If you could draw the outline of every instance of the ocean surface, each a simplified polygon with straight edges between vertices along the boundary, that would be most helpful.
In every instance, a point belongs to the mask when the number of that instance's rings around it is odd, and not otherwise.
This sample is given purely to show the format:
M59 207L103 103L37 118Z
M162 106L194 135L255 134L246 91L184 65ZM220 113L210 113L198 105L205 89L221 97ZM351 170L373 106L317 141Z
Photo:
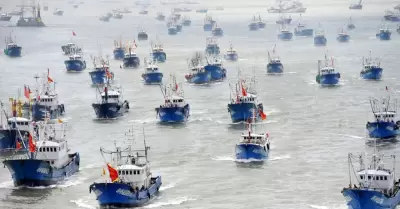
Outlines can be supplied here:
M12 59L0 54L0 100L6 102L9 110L8 98L17 95L24 85L35 86L34 76L50 70L50 77L56 81L56 89L67 113L69 147L81 154L81 171L58 186L46 188L14 188L9 171L0 166L0 208L17 209L59 209L98 208L94 193L89 194L89 185L95 181L103 181L107 178L101 176L105 163L98 148L114 149L114 142L122 145L126 142L124 134L132 125L137 135L137 146L142 145L143 128L149 149L152 173L162 175L163 185L157 198L143 208L198 209L279 209L332 209L347 208L340 190L349 184L347 157L349 152L372 152L372 146L366 143L366 122L371 116L369 97L378 97L390 94L394 99L399 97L400 35L395 32L396 23L386 23L393 30L391 41L380 41L374 37L382 22L384 10L393 8L398 1L370 0L365 2L363 11L349 10L348 6L355 2L340 0L306 0L302 3L308 8L302 19L308 26L317 29L319 22L325 30L328 41L327 47L314 47L312 38L295 38L291 41L277 41L278 14L268 14L266 10L274 1L251 0L247 1L202 0L200 5L181 5L195 10L182 14L191 17L192 26L183 28L183 32L175 36L168 36L165 23L154 20L158 11L169 16L174 5L162 5L158 2L153 1L148 15L137 15L142 8L134 5L133 1L98 1L88 0L76 10L66 1L47 1L50 11L42 11L42 18L47 28L24 28L8 27L16 23L18 17L13 17L11 22L0 22L0 38L11 34L23 48L22 58ZM164 81L168 81L171 72L183 86L186 99L191 105L191 118L186 124L178 126L157 124L155 108L163 102L163 97L158 86L144 85L141 79L142 69L119 69L121 62L112 59L113 41L122 36L123 42L135 40L140 27L149 33L149 41L137 41L137 53L142 60L150 54L150 42L158 39L164 46L167 56L167 62L159 65L164 74ZM243 130L243 125L232 124L227 109L230 92L229 83L236 83L238 69L249 75L256 74L258 95L263 102L267 118L262 127L271 137L271 150L269 160L262 167L237 166L234 160L234 146ZM97 122L91 104L96 98L96 88L92 88L88 71L80 73L66 73L61 46L72 41L82 46L87 64L92 68L90 55L110 55L111 70L115 73L116 81L123 89L123 97L130 102L131 112L122 118L108 122ZM223 29L225 35L217 41L224 52L231 42L239 54L239 62L224 62L229 78L223 82L205 86L189 85L184 80L184 76L188 71L187 60L193 53L205 50L206 40L211 34L202 30L204 15L193 11L203 7L210 8L209 12ZM341 73L340 86L333 88L321 88L315 81L318 59L323 59L326 52L335 58L336 69ZM371 49L373 57L380 57L384 69L382 82L364 81L359 78L363 56L368 56ZM267 53L274 45L286 69L282 76L266 75ZM124 15L122 20L112 19L108 22L99 22L98 17L114 8L130 8L134 13ZM352 40L348 43L337 43L336 38L337 31L346 25L350 16L356 26L355 30L349 32ZM259 15L268 22L266 28L260 31L250 32L247 26L253 15ZM399 153L400 145L394 141L380 144L378 149L386 154ZM3 11L13 10L18 1L2 0ZM51 13L56 8L64 9L64 16L55 16ZM291 29L298 23L299 14L292 14L293 21ZM223 12L212 9L223 5ZM0 41L0 48L4 50L4 43Z

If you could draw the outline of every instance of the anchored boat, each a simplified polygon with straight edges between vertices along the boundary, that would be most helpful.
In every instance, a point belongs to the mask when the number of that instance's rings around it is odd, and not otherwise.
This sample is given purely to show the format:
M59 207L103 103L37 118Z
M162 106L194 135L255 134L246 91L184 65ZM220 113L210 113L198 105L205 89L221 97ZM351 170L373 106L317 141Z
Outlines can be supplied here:
M20 12L15 13L16 15L20 15L20 17L18 21L16 26L19 27L45 27L45 25L42 20L40 9L40 6L38 5L36 6L34 0L32 4L33 5L24 6L26 5L20 5L21 9ZM32 15L31 17L27 17L25 14L24 16L25 8L30 8L32 11Z
M371 138L376 138L380 139L391 138L395 137L400 134L399 125L400 127L400 121L396 121L397 119L397 101L391 101L389 96L380 100L373 98L370 99L371 109L375 119L371 122L367 121L366 128Z
M100 95L100 100L92 104L92 106L98 119L112 119L117 118L122 116L126 113L129 112L129 103L127 100L123 101L122 97L122 93L120 89L112 89L110 85L109 80L106 81L108 81L106 86L104 87L104 91L100 93L100 89L98 88Z
M381 79L383 70L380 65L380 60L374 59L372 59L371 54L371 50L370 53L369 58L364 58L363 56L363 68L361 72L360 71L360 75L363 79L372 80L379 80Z
M34 123L34 133L28 132L28 143L22 145L30 151L23 156L17 155L3 161L3 163L10 171L15 186L28 186L32 187L41 186L47 186L56 184L79 171L80 161L80 157L78 152L70 152L65 135L66 123L51 124L47 124L46 121Z
M212 31L213 27L215 23L215 22L212 18L211 16L206 16L204 20L203 30L206 31Z
M268 62L266 69L267 67L267 73L274 74L279 73L283 73L284 68L279 57L275 55L275 51L276 45L274 45L272 52L272 57L268 51L268 56L269 64Z
M4 54L10 57L20 57L21 55L22 47L17 44L11 37L12 36L8 36L5 41L6 47L4 50Z
M6 14L8 13L3 13L5 14L0 14L0 21L10 21L12 17L13 16Z
M293 34L290 30L287 29L285 24L282 24L280 33L278 35L278 39L285 41L289 41L292 40Z
M225 54L224 57L226 60L235 61L238 59L238 54L236 50L235 51L232 44L230 44L230 47Z
M184 16L182 19L182 25L185 26L190 26L191 25L191 21L189 17L188 16Z
M156 19L160 21L164 21L165 19L165 15L164 15L161 13L157 13L157 15Z
M177 26L171 22L170 21L167 25L168 29L168 34L171 35L176 35L178 32Z
M318 73L316 77L316 81L318 84L325 85L337 85L340 79L340 73L335 71L334 62L333 58L331 58L331 64L327 63L329 62L326 54L325 56L325 64L326 65L322 66L322 61L320 60L318 60Z
M155 109L157 115L162 123L178 123L185 122L189 118L190 114L190 107L188 103L187 104L184 97L184 93L181 87L176 82L175 76L171 76L171 81L170 79L169 87L162 85L160 85L161 92L163 93L164 99L164 103Z
M148 39L148 34L142 29L141 28L138 34L138 36L137 36L139 41L146 40Z
M302 14L301 16L300 14L300 20L297 26L294 31L295 36L310 37L312 37L314 34L314 30L310 28L307 27L306 24L302 24L301 21Z
M259 15L258 20L257 24L258 22L258 26L261 30L261 28L265 28L266 24L262 19L260 15Z
M253 18L249 25L248 26L250 31L255 31L259 29L260 27L259 28L259 23L256 19L254 15Z
M206 39L206 51L205 49L206 54L211 55L219 55L220 53L220 49L217 42L213 37L210 37Z
M60 16L62 16L64 13L65 12L57 8L56 7L53 13L53 15Z
M149 202L159 190L162 184L161 176L157 176L153 177L150 168L148 158L148 150L151 148L146 145L146 142L144 138L144 150L133 149L132 145L134 140L133 131L131 130L126 135L131 138L132 143L125 148L117 147L115 151L108 151L102 148L100 148L101 155L109 154L113 165L109 163L106 164L109 175L111 181L107 181L103 183L92 183L89 188L90 193L93 191L96 196L96 199L101 207L113 208L118 207L139 207ZM103 167L103 174L105 171Z

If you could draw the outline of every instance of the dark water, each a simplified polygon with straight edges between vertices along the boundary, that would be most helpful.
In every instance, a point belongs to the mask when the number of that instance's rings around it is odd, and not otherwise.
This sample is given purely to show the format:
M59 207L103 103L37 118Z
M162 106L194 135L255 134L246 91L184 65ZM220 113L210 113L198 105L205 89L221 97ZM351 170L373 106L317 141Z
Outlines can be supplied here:
M112 149L114 141L123 143L125 131L133 125L138 134L145 128L147 142L151 146L150 157L153 173L161 174L164 182L159 197L146 207L151 208L211 208L222 209L243 208L294 209L313 208L318 209L345 208L345 202L339 191L348 184L347 152L372 151L371 146L365 143L365 125L370 113L368 97L385 95L385 85L395 98L398 93L400 35L395 32L395 23L387 24L393 30L392 41L379 41L374 37L381 23L384 10L396 5L395 1L372 0L365 3L363 11L349 11L348 4L356 2L340 1L303 1L308 11L303 16L304 22L315 29L319 22L324 27L328 41L327 47L314 47L312 38L296 38L288 42L278 41L276 37L278 26L274 23L278 15L266 13L266 9L273 1L207 1L202 2L203 7L214 8L221 5L225 7L224 11L209 11L224 30L225 36L218 40L222 49L227 49L231 41L239 53L240 59L237 63L224 63L228 71L228 79L222 83L205 86L195 86L184 83L184 76L187 72L186 59L196 51L204 51L206 39L210 34L202 31L204 14L188 13L193 21L192 25L176 36L168 36L165 24L155 20L156 13L161 11L169 15L172 6L160 6L156 1L149 10L149 16L137 16L140 8L127 1L87 1L76 10L65 1L49 1L49 11L42 14L46 28L22 28L0 27L1 38L12 31L19 44L23 46L23 57L14 60L0 55L0 99L4 101L18 93L18 88L34 84L33 76L50 68L51 77L56 81L60 97L66 108L69 127L69 144L72 149L81 153L81 171L63 184L50 188L26 189L14 189L8 169L0 168L0 208L60 209L81 208L96 208L95 194L89 194L88 186L94 181L100 181L104 163L99 151L99 146ZM110 59L117 81L124 89L124 98L131 102L131 112L122 119L106 123L95 122L91 104L96 98L94 88L90 87L90 78L87 72L76 74L65 74L63 61L67 58L62 54L60 46L72 40L84 48L86 61L90 64L90 55L97 55L101 43L102 53L112 55L113 40L122 36L125 41L135 39L139 27L146 29L150 36L149 41L139 42L137 52L142 60L150 53L149 42L158 38L163 43L168 56L167 62L159 65L166 78L173 72L183 84L186 99L191 105L192 115L190 120L185 126L162 126L157 123L154 108L164 100L158 86L144 86L141 80L142 69L119 70L120 62ZM256 73L259 98L263 101L268 119L264 127L271 137L271 152L269 161L259 168L239 167L234 163L234 147L243 129L232 126L226 107L229 100L229 82L236 82L237 68L249 74ZM342 74L341 85L335 88L321 88L315 82L318 59L323 59L326 51L336 59L336 69ZM359 79L362 56L368 56L369 50L376 56L382 59L384 74L382 81L372 82ZM266 76L267 52L275 45L285 67L285 73L281 76ZM115 8L125 6L132 8L133 14L126 14L122 20L111 19L109 23L99 21L98 16ZM344 27L351 15L357 28L350 32L351 39L350 43L340 44L335 39L339 28ZM259 14L267 21L266 29L249 33L247 26L253 14ZM379 149L389 153L396 153L400 150L398 142L382 144ZM9 0L0 3L8 11L13 10L15 2ZM64 16L52 16L54 7L65 9ZM201 5L185 5L181 7L199 9ZM297 24L299 15L293 14L293 24ZM10 24L1 22L2 27ZM77 34L74 38L71 31Z

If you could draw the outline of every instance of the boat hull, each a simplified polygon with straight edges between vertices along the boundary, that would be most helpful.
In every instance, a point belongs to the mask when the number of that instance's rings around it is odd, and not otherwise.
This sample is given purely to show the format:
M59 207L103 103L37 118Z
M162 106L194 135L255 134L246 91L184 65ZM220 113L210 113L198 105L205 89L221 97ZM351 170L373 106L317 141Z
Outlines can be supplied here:
M129 111L129 105L126 100L124 103L93 103L92 106L95 112L97 118L102 119L111 119L115 118L120 117L125 113Z
M184 20L182 23L183 26L190 26L191 25L191 21L189 20Z
M140 59L137 57L125 57L123 60L123 64L124 68L137 68L140 64Z
M256 23L250 23L252 24L248 24L250 25L248 26L250 31L257 31L259 29L259 25Z
M65 67L66 65L66 69L69 73L70 71L74 72L75 70L75 72L84 71L82 70L86 69L86 62L81 60L66 60L65 62L64 60Z
M211 81L211 73L207 71L203 72L199 72L195 74L187 75L185 77L189 83L198 84L203 84L210 83Z
M335 74L330 74L318 76L317 74L317 83L321 84L322 85L337 85L339 82L340 78L340 74L338 73L333 73Z
M373 138L381 138L379 139L388 138L394 137L400 134L400 131L398 126L393 122L368 122L366 126L367 129L369 133L369 136Z
M337 41L341 43L344 43L349 41L350 40L350 36L348 35L340 35L337 37Z
M208 23L203 25L203 30L206 31L212 31L213 25L214 24Z
M35 121L44 121L46 117L46 114L49 114L51 120L56 119L60 119L58 118L65 114L65 109L63 104L58 105L55 107L47 106L36 103L35 102L32 106L32 120Z
M387 32L385 33L380 33L376 34L376 37L380 39L381 40L390 40L391 38L391 33Z
M349 207L349 208L356 209L394 209L399 204L400 200L400 193L397 191L395 195L388 197L385 195L377 191L369 190L355 189L345 188L341 191L346 200Z
M213 46L207 46L206 49L206 53L210 55L219 55L220 53L220 48L217 46L211 45Z
M256 110L263 109L263 105L261 103L256 106L254 103L237 103L233 104L228 104L228 112L229 112L233 123L235 123L245 121L253 117L253 110L256 109ZM259 113L260 112L256 111L256 119L259 119L260 117Z
M293 34L294 33L289 33L291 32L287 33L282 33L278 35L278 37L280 40L284 40L287 41L292 40Z
M0 16L0 21L10 21L12 17L13 16Z
M236 159L241 160L264 160L268 157L269 149L269 145L267 146L260 145L258 144L252 144L240 143L235 146L235 151Z
M280 63L271 63L267 64L267 73L283 73L283 71L284 69L282 64Z
M137 36L138 40L142 41L140 40L147 40L148 39L148 35L146 34L138 34L138 38Z
M190 114L190 109L189 104L187 104L183 107L164 107L156 108L156 111L159 118L160 118L160 122L169 122L173 123L178 122L184 122L189 118Z
M17 47L12 47L4 50L4 54L10 57L20 57L21 55L22 49L23 48L19 46Z
M93 85L102 85L106 83L107 81L106 76L106 72L103 70L95 70L97 71L93 71L89 72L92 82Z
M212 33L212 35L218 37L222 37L224 34L222 30L213 30Z
M317 46L325 46L327 43L327 39L323 36L318 36L314 37L314 45Z
M118 60L122 60L123 59L125 54L125 50L122 48L117 48L113 50L113 53L114 59Z
M224 57L225 60L236 61L238 60L238 54L234 53L228 53L230 54L225 54Z
M213 65L209 64L205 66L204 67L205 71L210 73L211 75L211 81L216 81L221 80L225 78L226 78L226 69L225 69L220 65L217 64Z
M299 30L296 28L294 33L296 37L297 36L308 37L312 37L314 34L314 30L312 29L303 29Z
M26 146L28 141L25 138L22 143L22 141L20 141L20 137L18 131L16 130L5 129L7 130L2 129L4 130L0 130L0 151L14 150L17 146L16 147L17 138L21 143L22 148L24 143ZM24 131L20 130L21 135L24 136L28 134L28 131Z
M381 68L372 68L367 71L362 71L360 74L360 75L363 79L372 80L380 80L382 76L383 69Z
M142 74L142 78L143 78L146 84L150 84L161 83L162 81L163 75L164 74L160 72L157 72L153 73L148 73Z
M131 186L127 184L123 183L93 183L90 187L90 191L93 191L95 194L98 202L101 207L116 207L120 208L135 207L139 207L149 202L155 195L159 190L162 184L161 177L162 176L158 176L150 180L154 182L148 189L136 192L134 192Z
M153 59L153 61L160 62L165 62L166 60L166 53L164 52L154 52L152 53Z
M176 28L168 28L168 34L171 35L176 35L178 31L177 30Z
M54 185L77 172L79 170L80 158L79 153L69 154L70 162L61 168L55 168L50 165L48 161L43 160L27 159L7 160L3 161L4 165L8 168L10 172L15 186L30 186L30 187Z

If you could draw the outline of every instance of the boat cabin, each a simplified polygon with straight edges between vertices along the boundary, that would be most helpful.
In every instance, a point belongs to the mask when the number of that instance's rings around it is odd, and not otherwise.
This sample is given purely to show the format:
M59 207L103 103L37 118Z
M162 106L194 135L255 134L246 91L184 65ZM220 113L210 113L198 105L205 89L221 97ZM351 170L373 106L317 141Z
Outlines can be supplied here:
M22 131L30 131L31 123L32 122L28 119L20 117L10 117L12 118L8 118L7 123L9 127L13 128L17 128Z
M186 105L185 102L184 98L179 96L174 95L174 96L165 99L165 103L164 107L172 107L170 106L184 107Z
M19 46L15 43L9 43L8 45L7 43L7 48L15 48Z
M153 49L153 52L163 52L163 46L161 45L155 45Z
M112 90L108 90L107 93L107 101L110 102L119 102L120 94L120 92ZM106 99L105 94L105 92L102 92L101 94L102 100L105 100Z
M132 187L138 187L140 190L142 187L147 188L150 186L151 174L149 170L149 166L145 164L143 165L139 165L135 164L135 158L132 158L131 164L129 164L121 165L117 167L118 175L121 180L125 182L129 182Z
M125 57L137 57L137 54L135 52L131 51L126 53L125 52Z
M266 135L261 134L257 134L249 133L248 135L244 134L242 134L241 139L241 141L239 142L243 143L260 144L265 144L266 139Z
M42 96L42 94L38 97L40 98L34 98L33 100L34 102L38 102L40 105L49 106L57 106L59 102L58 101L58 96L57 94L51 95L47 92L45 92Z
M195 67L191 69L191 73L195 74L198 73L205 72L205 71L204 67Z
M363 188L377 189L380 189L387 192L389 190L393 189L395 179L394 172L390 171L390 170L379 167L375 171L374 169L362 170L356 173L360 183L360 185Z
M335 74L335 69L332 67L325 67L321 69L320 70L320 74L323 75Z
M385 122L385 121L387 122L394 121L396 116L396 112L394 111L389 111L385 112L375 112L374 115L376 120L379 121Z
M74 54L68 57L70 58L68 59L73 60L81 60L82 58L82 56L77 54Z
M247 95L245 96L238 96L238 98L237 102L240 103L254 103L255 105L257 98L258 97L254 94L247 93Z
M286 34L291 33L288 29L282 29L281 32L282 34Z
M366 66L365 64L364 66L364 70L368 71L369 70L377 68L380 68L380 62L377 63L373 62L367 62Z
M270 61L271 64L281 64L281 61L279 57L272 57Z
M146 69L146 73L155 72L157 72L159 69L157 65L149 65L144 69Z

